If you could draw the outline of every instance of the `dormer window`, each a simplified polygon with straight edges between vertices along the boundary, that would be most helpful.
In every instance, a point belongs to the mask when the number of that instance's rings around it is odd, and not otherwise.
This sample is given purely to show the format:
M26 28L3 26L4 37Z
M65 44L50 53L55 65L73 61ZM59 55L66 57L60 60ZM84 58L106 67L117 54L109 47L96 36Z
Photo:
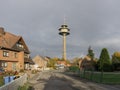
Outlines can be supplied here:
M17 47L21 48L25 48L24 47L21 43L17 43Z

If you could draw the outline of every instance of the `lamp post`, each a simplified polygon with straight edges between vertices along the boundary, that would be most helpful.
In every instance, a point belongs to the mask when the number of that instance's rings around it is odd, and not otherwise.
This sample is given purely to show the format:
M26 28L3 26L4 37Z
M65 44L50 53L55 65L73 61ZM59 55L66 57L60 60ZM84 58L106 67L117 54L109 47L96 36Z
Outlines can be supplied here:
M59 29L59 35L62 35L63 37L63 59L66 60L66 36L70 34L69 32L70 30L66 24L62 25L61 26Z

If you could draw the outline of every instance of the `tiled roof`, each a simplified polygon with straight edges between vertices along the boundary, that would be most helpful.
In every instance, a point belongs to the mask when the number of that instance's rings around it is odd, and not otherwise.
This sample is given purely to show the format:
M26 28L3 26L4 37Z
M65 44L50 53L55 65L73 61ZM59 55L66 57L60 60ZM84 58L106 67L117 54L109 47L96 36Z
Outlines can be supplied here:
M5 32L5 34L1 36L0 37L0 46L3 47L8 48L12 48L17 41L22 37L18 36L17 36L7 32Z
M15 35L11 33L7 32L6 32L3 30L5 29L0 27L0 48L5 48L15 50L17 49L14 47L19 40L23 38L20 36ZM26 45L24 46L26 47L28 52L29 52L29 51ZM25 43L23 40L24 45Z

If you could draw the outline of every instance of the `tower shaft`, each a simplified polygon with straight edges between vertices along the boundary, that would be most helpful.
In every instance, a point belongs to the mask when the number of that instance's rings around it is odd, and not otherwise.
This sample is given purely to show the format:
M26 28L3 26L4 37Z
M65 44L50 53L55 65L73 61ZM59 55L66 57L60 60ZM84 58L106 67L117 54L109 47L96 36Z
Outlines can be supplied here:
M66 34L64 32L63 37L63 59L66 60Z

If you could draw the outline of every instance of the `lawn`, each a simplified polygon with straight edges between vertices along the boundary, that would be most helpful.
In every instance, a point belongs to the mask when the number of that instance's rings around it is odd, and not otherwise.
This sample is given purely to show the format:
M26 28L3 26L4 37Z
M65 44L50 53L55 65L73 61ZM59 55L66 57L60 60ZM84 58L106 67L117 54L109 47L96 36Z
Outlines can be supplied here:
M104 73L103 76L103 83L116 84L120 84L120 73Z

